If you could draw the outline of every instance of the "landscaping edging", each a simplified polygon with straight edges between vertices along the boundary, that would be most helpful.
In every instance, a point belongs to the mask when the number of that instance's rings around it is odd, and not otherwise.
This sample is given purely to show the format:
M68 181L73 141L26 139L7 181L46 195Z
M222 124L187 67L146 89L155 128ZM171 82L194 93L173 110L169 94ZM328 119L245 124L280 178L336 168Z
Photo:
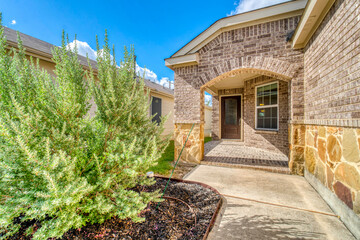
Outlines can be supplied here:
M174 178L170 179L173 181L191 184L196 184L208 189L216 193L220 196L220 200L217 205L215 212L212 217L206 231L204 237L203 235L203 240L210 239L211 239L213 234L217 230L220 223L221 218L225 210L226 204L226 199L221 195L219 191L212 187L206 184L200 182L188 180ZM168 178L160 176L154 176L157 178L168 179Z

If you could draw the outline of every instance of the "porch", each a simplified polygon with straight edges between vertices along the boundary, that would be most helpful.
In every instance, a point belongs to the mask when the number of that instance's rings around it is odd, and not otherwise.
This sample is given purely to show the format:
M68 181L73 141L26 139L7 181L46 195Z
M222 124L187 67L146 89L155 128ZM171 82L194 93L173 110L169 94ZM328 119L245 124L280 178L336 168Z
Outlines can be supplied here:
M200 164L219 166L228 167L245 168L262 170L279 173L289 174L290 172L288 165L288 157L284 154L248 146L245 145L244 142L236 141L223 141L212 141L205 143L204 148L204 159Z
M182 120L175 123L175 156L178 157L193 123L195 124L188 141L185 150L180 157L182 161L189 162L224 166L230 164L236 167L250 167L274 172L289 173L289 142L288 137L291 103L290 81L280 75L269 76L259 70L241 69L225 73L201 86L197 91L200 101L193 99L181 98L182 101L190 101L188 105L175 104L175 116L190 117L194 120ZM214 141L205 145L203 141L204 133L205 116L204 96L206 91L212 95L212 111L211 134Z

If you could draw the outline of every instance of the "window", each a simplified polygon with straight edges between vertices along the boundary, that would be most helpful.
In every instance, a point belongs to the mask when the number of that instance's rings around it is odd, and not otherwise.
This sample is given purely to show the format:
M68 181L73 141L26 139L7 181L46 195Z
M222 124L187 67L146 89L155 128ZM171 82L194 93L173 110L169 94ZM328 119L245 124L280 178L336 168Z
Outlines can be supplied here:
M153 116L152 120L153 122L157 122L159 124L161 121L161 115L162 103L162 99L156 97L152 97L151 110L151 115Z
M265 85L256 87L256 129L274 130L278 130L278 83L273 83Z
M225 109L225 124L228 125L237 125L238 114L237 109L238 111L238 100L233 98L226 98L224 99Z

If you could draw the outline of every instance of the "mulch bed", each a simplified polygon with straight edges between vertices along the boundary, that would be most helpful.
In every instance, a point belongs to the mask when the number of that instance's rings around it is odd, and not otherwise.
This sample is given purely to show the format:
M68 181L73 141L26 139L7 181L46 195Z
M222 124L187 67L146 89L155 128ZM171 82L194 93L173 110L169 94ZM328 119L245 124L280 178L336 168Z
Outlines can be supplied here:
M72 230L65 233L62 239L134 239L202 239L206 232L207 228L220 200L220 196L211 190L197 184L193 184L171 181L165 193L164 202L161 203L156 211L157 203L150 203L146 209L142 212L142 216L147 219L141 223L134 223L129 220L120 220L115 217L106 221L102 224L87 225L79 230ZM156 189L164 189L166 184L167 179L156 178L156 184L146 189L153 192ZM19 233L14 236L10 239L31 239Z

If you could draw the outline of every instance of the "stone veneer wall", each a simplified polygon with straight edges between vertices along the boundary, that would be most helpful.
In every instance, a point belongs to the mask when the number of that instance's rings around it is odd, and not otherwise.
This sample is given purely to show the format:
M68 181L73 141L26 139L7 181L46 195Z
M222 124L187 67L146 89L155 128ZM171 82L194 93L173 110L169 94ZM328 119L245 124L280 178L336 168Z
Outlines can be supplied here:
M185 143L188 136L189 135L189 137L181 156L180 160L182 161L194 163L200 163L204 156L204 124L200 123L196 124L195 123L190 136L189 133L191 129L193 124L175 124L174 136L175 136L174 142L175 148L174 159L177 160Z
M331 8L305 48L304 60L305 110L305 120L300 124L293 123L290 128L291 136L291 154L290 167L293 174L303 174L305 167L308 172L314 175L324 186L330 190L351 209L360 216L360 92L360 2L356 0L337 0ZM305 161L305 166L301 164Z
M353 211L360 216L360 128L350 128L308 125L297 125L293 127L295 130L293 143L297 145L295 148L300 150L296 158L305 158L305 167L308 172L312 174L325 186L329 189ZM300 152L303 147L304 153Z

